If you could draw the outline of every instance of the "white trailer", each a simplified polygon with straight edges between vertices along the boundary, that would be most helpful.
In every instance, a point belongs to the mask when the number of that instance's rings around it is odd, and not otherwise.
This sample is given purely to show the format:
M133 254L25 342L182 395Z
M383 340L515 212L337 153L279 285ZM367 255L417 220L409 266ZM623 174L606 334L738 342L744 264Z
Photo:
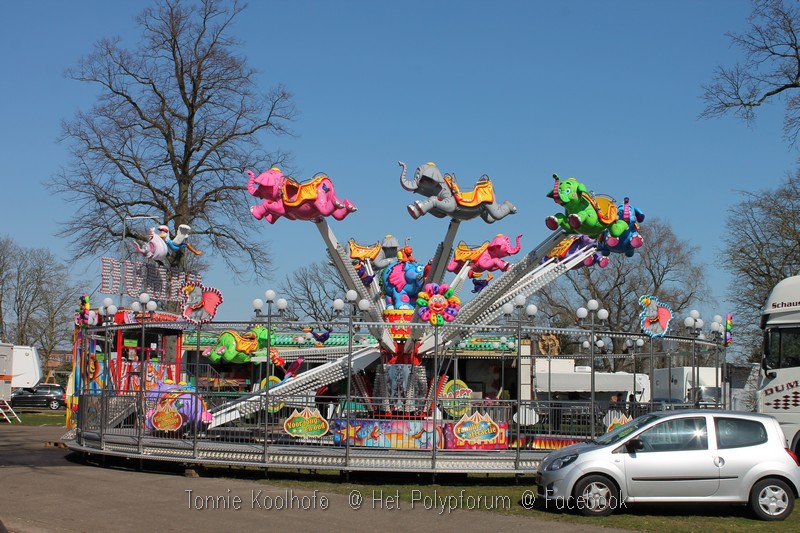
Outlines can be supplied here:
M589 401L591 392L591 369L587 366L576 366L574 359L556 359L536 358L534 370L534 379L536 398L544 400L551 399L555 393L559 393L561 399L571 398ZM612 396L616 396L617 401L625 402L633 393L637 402L647 402L652 398L648 374L623 372L599 372L595 371L595 399L599 402L611 402Z
M674 403L699 403L704 405L717 404L721 401L723 384L721 369L713 367L676 367L655 369L653 373L653 400ZM694 374L698 375L696 388L694 382Z
M11 372L11 389L26 387L32 387L41 381L42 377L41 363L38 352L35 347L27 346L13 345L12 351Z
M13 345L4 343L0 343L0 402L10 400L11 392L12 369L13 357Z

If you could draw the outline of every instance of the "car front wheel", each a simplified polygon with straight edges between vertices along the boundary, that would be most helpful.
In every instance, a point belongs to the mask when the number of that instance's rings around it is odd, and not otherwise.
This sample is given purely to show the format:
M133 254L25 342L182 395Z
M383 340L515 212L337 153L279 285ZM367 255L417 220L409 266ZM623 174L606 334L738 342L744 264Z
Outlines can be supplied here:
M57 400L50 400L48 404L48 407L52 410L58 410L60 407L60 402Z
M794 505L794 495L792 489L782 480L775 478L767 478L756 483L751 489L749 503L751 509L758 518L769 521L778 521L786 519L792 512Z
M619 499L619 492L615 484L608 477L601 475L593 475L585 477L576 484L573 495L575 500L574 506L583 516L607 516L614 512L620 504Z

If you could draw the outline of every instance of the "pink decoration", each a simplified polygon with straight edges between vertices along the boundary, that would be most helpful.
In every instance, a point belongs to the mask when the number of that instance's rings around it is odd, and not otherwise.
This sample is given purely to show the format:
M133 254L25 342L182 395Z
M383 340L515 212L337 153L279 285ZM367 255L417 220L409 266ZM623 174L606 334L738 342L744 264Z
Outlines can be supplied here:
M222 294L216 288L206 287L201 283L197 282L188 282L182 286L182 293L183 297L182 304L182 317L191 323L198 324L209 322L213 319L219 306L223 301Z
M251 214L258 219L264 219L272 225L282 216L291 220L303 220L318 221L327 216L331 216L340 221L357 209L349 200L341 200L336 196L333 184L328 175L318 174L308 182L300 183L290 177L285 176L279 168L272 168L257 177L251 170L247 171L249 175L248 190L251 195L264 200L261 204L251 207Z

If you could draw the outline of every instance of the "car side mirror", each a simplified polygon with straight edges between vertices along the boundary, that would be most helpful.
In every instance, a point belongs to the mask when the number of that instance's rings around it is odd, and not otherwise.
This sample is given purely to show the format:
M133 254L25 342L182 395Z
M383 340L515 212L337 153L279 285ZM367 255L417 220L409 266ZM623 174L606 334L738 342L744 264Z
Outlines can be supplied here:
M627 442L626 446L628 451L633 452L640 451L644 449L644 443L641 439L635 438Z

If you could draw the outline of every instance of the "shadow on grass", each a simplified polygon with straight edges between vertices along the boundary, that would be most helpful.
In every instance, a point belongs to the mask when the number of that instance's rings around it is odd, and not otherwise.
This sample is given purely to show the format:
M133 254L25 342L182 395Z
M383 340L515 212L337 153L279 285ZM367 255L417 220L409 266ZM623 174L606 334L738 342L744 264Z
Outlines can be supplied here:
M673 517L688 518L693 517L716 518L739 518L752 519L759 523L763 523L755 519L745 504L723 503L632 503L626 503L614 512L613 517L659 517L666 518ZM552 502L544 503L538 500L534 510L557 516L580 516L578 512ZM589 518L594 521L598 518Z
M738 518L751 518L756 520L744 504L704 503L666 503L664 504L627 504L626 508L620 512L621 515L640 516L644 515L669 517L670 516L690 517L695 516L699 517Z
M400 499L408 501L411 491L421 489L425 495L436 493L443 498L465 492L472 496L510 498L511 508L496 507L492 512L548 519L578 525L640 531L683 533L698 531L725 531L749 533L779 533L799 530L800 517L796 512L784 522L764 522L756 519L744 505L703 503L699 504L628 504L607 518L583 517L573 510L559 508L552 503L546 506L539 499L532 508L525 504L525 494L537 491L531 476L518 478L510 475L440 474L434 478L430 473L360 472L343 473L337 470L278 469L230 466L209 466L183 462L171 462L71 453L67 458L71 461L104 467L163 475L245 480L304 490L315 490L335 494L347 494L354 489L399 491Z

